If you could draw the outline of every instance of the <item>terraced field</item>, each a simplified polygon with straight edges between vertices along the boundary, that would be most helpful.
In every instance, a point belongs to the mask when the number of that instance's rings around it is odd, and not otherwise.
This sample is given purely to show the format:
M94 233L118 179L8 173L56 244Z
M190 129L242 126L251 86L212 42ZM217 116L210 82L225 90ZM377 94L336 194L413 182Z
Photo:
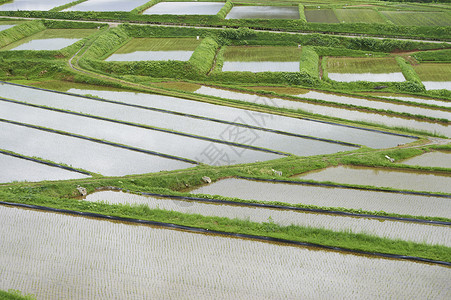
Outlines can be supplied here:
M374 23L383 24L387 22L376 10L368 9L335 9L334 11L336 16L340 23Z
M387 17L388 19L396 25L411 26L451 26L450 14L442 12L416 12L394 11L381 11L380 13Z
M305 10L305 15L306 19L308 22L317 23L339 23L339 21L334 12L332 9L315 9L317 10L311 9L307 9L309 10Z

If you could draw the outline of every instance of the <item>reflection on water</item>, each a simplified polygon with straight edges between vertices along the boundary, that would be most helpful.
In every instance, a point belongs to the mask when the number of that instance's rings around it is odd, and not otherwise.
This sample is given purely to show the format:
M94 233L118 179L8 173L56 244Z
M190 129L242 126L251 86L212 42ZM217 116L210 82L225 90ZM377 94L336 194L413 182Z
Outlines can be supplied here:
M129 11L148 2L148 0L129 0L125 1L121 0L90 0L83 2L62 11Z
M0 23L0 31L2 31L13 27L16 25L1 25Z
M218 13L224 5L224 3L212 2L160 2L153 6L143 12L143 14L152 15L214 15Z
M426 90L430 90L441 89L451 90L451 81L423 81L424 87L425 85Z
M94 202L99 201L104 201L111 204L127 204L136 205L143 204L153 209L157 208L169 211L175 211L190 214L199 214L205 216L226 217L224 218L247 220L254 222L268 222L268 220L276 224L283 226L296 225L327 229L337 231L341 231L359 233L365 233L393 239L400 239L418 242L425 242L431 244L439 244L447 246L451 246L451 227L445 226L434 226L423 224L394 221L386 221L382 222L379 220L313 213L252 207L243 207L232 205L224 205L191 201L183 201L136 195L119 192L108 191L104 191L88 195L85 200Z
M412 171L398 170L387 170L378 168L374 168L347 166L339 166L337 167L331 167L317 171L301 174L298 178L320 181L330 181L334 182L361 185L366 185L420 191L451 193L451 175L424 174Z
M225 197L238 198L247 200L274 201L292 204L298 204L313 205L323 207L341 207L353 209L361 209L367 211L384 211L389 213L402 214L416 216L425 216L449 218L451 214L451 206L448 198L381 192L342 188L314 186L294 184L275 183L231 178L232 179L225 179L203 186L191 191L194 194L201 194L220 195Z
M52 167L47 165L27 160L14 157L8 155L0 154L0 183L19 181L29 181L58 180L89 178L90 176L56 167Z
M434 167L451 168L451 153L441 152L434 152L436 151L427 153L408 159L401 162L402 164L413 165L423 166L430 167Z
M60 6L74 1L72 0L38 0L40 1L32 0L13 0L13 1L0 5L0 11L10 11L27 10L31 10L46 11L58 6Z
M342 82L366 81L373 82L401 82L406 80L401 72L395 72L393 73L328 73L328 77L332 80Z
M226 19L299 19L299 8L296 6L291 7L287 6L283 7L284 6L234 6L231 10L226 17Z
M58 38L54 38L50 39L35 39L28 42L22 44L10 50L59 50L64 48L73 44L81 39Z

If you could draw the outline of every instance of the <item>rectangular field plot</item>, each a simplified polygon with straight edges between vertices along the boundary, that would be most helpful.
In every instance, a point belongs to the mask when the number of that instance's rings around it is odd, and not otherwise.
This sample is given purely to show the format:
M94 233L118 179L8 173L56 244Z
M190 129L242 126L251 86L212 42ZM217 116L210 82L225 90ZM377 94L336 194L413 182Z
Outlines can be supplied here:
M305 227L321 228L341 232L364 233L392 239L400 239L419 243L438 244L446 246L451 246L451 227L447 226L411 223L387 220L381 223L379 219L358 218L350 216L342 216L286 210L240 206L236 205L205 203L198 201L186 201L137 195L120 192L104 191L89 195L83 200L97 202L101 201L112 204L145 205L152 209L160 209L168 211L174 211L189 214L199 214L203 216L223 217L223 218L247 220L253 222L264 223L270 220L276 224L283 226L295 225Z
M410 105L405 105L398 103L391 103L388 101L379 101L371 99L360 98L334 94L330 93L325 93L313 91L309 91L308 93L304 94L296 95L299 97L311 99L315 99L338 103L361 106L366 107L383 110L388 110L401 113L407 113L417 115L421 115L430 117L435 118L441 118L451 120L451 111L444 110L430 109L421 107L417 107Z
M347 166L341 166L337 167L332 167L299 175L299 179L306 179L318 181L327 181L350 184L393 188L398 189L420 191L451 193L451 176L447 175L429 174L403 170L385 170L378 168L355 167Z
M96 29L47 29L38 33L15 42L8 45L0 49L1 51L12 50L59 50L71 45L80 40L96 32Z
M336 16L333 10L331 9L306 9L304 12L307 22L316 23L339 23L339 21Z
M215 15L221 10L224 5L224 2L164 2L160 2L153 6L143 12L143 14L152 15Z
M194 38L135 38L122 47L117 51L106 59L106 61L159 61L174 60L185 61L189 60L195 49L199 45L201 41Z
M35 181L52 180L60 180L75 179L88 178L89 176L76 172L69 171L61 168L55 167L40 163L3 154L0 153L0 168L3 172L0 172L0 183L19 181L27 181L31 182Z
M363 121L370 122L376 124L383 124L395 127L403 127L439 133L451 138L451 127L443 124L419 121L412 119L391 116L354 110L304 102L300 98L299 101L276 98L272 98L214 88L202 86L196 93L213 96L253 103L274 107L281 107L296 110L300 110L312 113L324 115L348 120ZM362 138L361 145L370 142Z
M110 99L130 104L156 108L221 120L228 122L242 123L258 127L283 131L288 133L312 136L326 139L343 141L356 144L363 144L373 148L381 148L390 147L413 141L414 139L378 132L362 130L362 129L306 120L265 113L260 113L252 111L225 106L223 106L196 101L165 96L139 93L70 89L69 92L80 94L87 94L96 95L105 99ZM203 93L213 92L217 91L220 97L222 90L203 87L196 92ZM246 94L239 94L250 99L256 100L258 96Z
M451 18L449 14L445 12L420 12L398 11L380 11L385 16L392 22L396 25L403 25L424 26L451 26Z
M333 57L327 57L327 66L328 76L331 80L343 82L361 81L380 82L395 82L406 81L395 59L393 58L355 58Z
M282 156L271 153L215 142L190 136L180 135L134 126L63 113L5 102L0 102L0 118L5 118L17 122L26 123L91 137L137 148L189 159L203 163L220 165L253 162L257 160L261 161L278 158ZM158 127L162 127L157 118L166 124L171 123L177 124L177 129L198 133L206 133L221 140L220 135L224 131L224 140L227 139L228 129L232 135L238 130L229 125L224 126L215 131L221 124L199 120L202 123L196 123L194 118L192 123L180 117L172 115L155 113L154 115L145 114L145 110L139 116L140 110L126 111L127 107L122 108L118 106L109 108L107 103L99 109L112 109L118 112L136 117L127 119L131 121L141 119L147 120ZM322 153L328 150L334 152L348 150L355 148L321 142L306 140L284 136L278 138L276 134L264 132L260 135L253 131L248 132L244 129L245 134L239 135L244 139L254 137L251 144L255 146L263 144L269 148L274 141L280 142L286 148L292 149L296 146L311 154ZM89 101L83 105L97 106L95 101ZM216 161L209 161L208 158L216 157ZM318 146L326 149L317 150ZM224 157L218 157L221 153ZM242 140L238 142L246 142Z
M130 11L137 7L142 5L148 2L148 0L129 0L125 1L121 0L88 0L64 10L62 11Z
M38 0L40 1L32 0L14 0L1 5L0 6L0 11L10 11L29 10L46 11L59 6L73 2L73 0Z
M384 192L342 188L336 187L310 186L312 185L278 183L259 181L255 181L231 178L232 179L224 179L213 183L190 191L193 194L202 194L215 195L246 200L255 200L269 202L279 202L297 205L295 204L313 205L326 208L340 207L352 209L361 209L367 211L384 211L389 213L400 214L415 216L424 216L449 218L451 214L451 207L449 204L449 198Z
M234 6L231 10L226 17L226 19L299 19L299 10L298 6L291 6L293 7L285 6Z
M268 243L211 235L198 234L77 217L67 215L4 207L0 207L0 268L2 275L0 289L7 290L13 287L25 294L33 294L39 299L73 299L82 296L91 299L225 299L284 299L379 298L390 296L406 299L425 298L446 299L451 271L448 267L401 260L386 259Z
M15 26L14 24L4 24L0 23L0 31L1 31L11 28Z
M451 90L451 64L447 63L446 64L436 63L422 63L417 65L413 66L416 72L422 81L425 86L427 90L434 89L444 89Z
M407 159L399 163L410 165L424 166L428 167L432 167L451 168L451 153L433 151L435 152L431 152L427 153L411 158Z
M408 95L402 94L394 94L390 95L383 93L371 93L371 95L373 95L390 99L395 99L404 101L415 102L423 104L427 104L451 108L451 101L442 100L429 98L425 98L417 96Z
M299 62L301 53L301 49L296 47L278 47L264 46L258 47L236 46L228 46L224 54L224 63L221 71L232 71L269 72L299 72L300 68Z
M0 122L0 139L4 149L25 155L31 157L38 157L58 163L62 163L77 168L86 170L108 176L122 176L130 174L140 174L193 167L194 165L180 161L168 159L161 157L128 150L77 138L12 124Z
M372 9L335 9L335 13L340 23L374 23L385 24L386 20L376 11Z

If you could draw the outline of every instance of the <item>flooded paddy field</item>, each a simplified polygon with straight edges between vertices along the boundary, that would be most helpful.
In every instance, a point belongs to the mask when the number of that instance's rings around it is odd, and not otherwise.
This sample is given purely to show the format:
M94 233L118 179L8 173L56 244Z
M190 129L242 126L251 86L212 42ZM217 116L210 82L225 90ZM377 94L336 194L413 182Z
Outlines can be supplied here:
M30 157L37 157L58 163L62 163L72 167L86 170L108 176L122 176L130 174L139 174L194 167L195 165L181 161L119 148L82 139L26 127L2 122L0 122L0 139L2 142L2 148Z
M444 119L451 120L451 110L447 111L446 110L432 109L421 107L417 107L410 105L406 105L399 103L395 103L387 101L380 101L372 99L359 98L350 96L339 95L330 93L326 93L314 91L309 91L308 93L296 95L298 97L306 98L311 99L315 99L344 104L354 105L372 108L377 109L388 110L401 113L406 113L420 115L435 118L440 118Z
M451 90L451 81L425 81L421 82L423 83L426 89L427 90L431 90L442 89Z
M387 170L379 168L374 168L347 166L339 166L337 167L332 167L299 175L298 178L319 181L327 181L350 184L361 185L367 185L381 187L386 187L409 190L434 192L451 193L451 175L428 174L404 170Z
M94 90L73 89L69 89L68 92L84 95L85 94L95 95L105 99L109 99L135 105L139 105L206 117L225 121L251 125L258 127L284 131L290 133L317 137L326 139L342 141L350 143L366 145L373 148L382 148L395 146L399 144L408 143L415 139L388 134L380 132L368 131L357 128L347 127L309 120L305 120L280 116L272 114L255 112L247 110L190 100L151 94ZM0 86L5 87L5 97L12 97L19 94L19 91L14 92L17 87L2 85ZM196 92L202 93L210 91L211 88L203 87ZM245 97L249 97L251 100L259 98L257 95L241 94ZM18 90L26 91L20 88Z
M427 90L438 89L444 89L451 90L451 64L447 63L441 64L443 63L422 63L417 65L413 66L416 72L422 81L425 86Z
M87 1L77 4L62 11L100 11L98 12L105 11L130 11L137 7L142 5L148 2L148 0L129 0L125 1L121 0L87 0Z
M1 31L11 28L15 26L15 24L5 24L0 22L0 31Z
M0 101L0 118L6 119L22 123L27 123L81 135L147 150L184 158L208 164L226 165L268 160L283 157L275 154L219 143L187 136L183 136L139 127L74 115ZM291 142L304 149L309 147L314 148L318 143L309 144L309 139L304 144L302 139L296 144L295 138L289 139L280 138L277 142L283 142L288 148ZM213 162L207 161L208 154L214 150L224 154L223 160L218 160ZM264 144L270 147L271 137L266 136L266 140L256 134L255 140L261 139L263 140L252 144ZM342 150L354 148L331 144L331 149ZM177 123L177 119L172 117L171 121Z
M316 104L308 103L304 102L277 98L272 98L237 92L207 87L201 87L196 93L213 96L255 103L273 107L280 107L297 110L301 110L312 113L333 117L355 121L361 121L370 122L376 124L382 124L394 127L402 127L442 134L448 137L451 137L451 127L444 124L429 122L390 116L367 112Z
M53 298L108 298L112 299L139 298L257 298L262 299L301 298L317 298L387 297L416 298L420 297L445 298L449 296L448 286L451 269L446 267L407 261L360 256L300 247L292 247L275 244L210 235L206 235L105 221L52 213L47 213L0 206L0 270L2 277L0 288L6 290L13 287L25 294L34 294L38 299Z
M194 38L135 38L130 41L113 54L106 59L106 61L162 61L171 60L188 61L192 55L195 49L200 43L201 41Z
M401 162L402 164L413 165L432 167L451 168L451 153L445 152L433 151L435 152L431 152L427 153L408 159Z
M25 181L32 182L48 180L60 180L75 179L88 178L89 176L76 172L69 171L64 169L47 165L40 163L3 154L0 153L0 168L3 172L0 172L0 183L20 181L20 182Z
M30 36L22 39L8 45L0 49L1 51L14 50L59 50L71 45L80 40L96 32L96 29L47 29Z
M88 201L97 202L101 201L112 204L146 205L152 209L159 209L190 214L199 214L203 216L208 216L223 217L231 219L235 219L248 220L252 222L271 222L283 226L295 225L300 226L329 229L328 230L368 234L393 239L398 239L415 242L451 246L451 227L449 226L402 222L398 221L351 217L349 216L340 216L306 212L295 211L221 204L205 203L194 201L184 201L167 198L161 198L137 195L120 192L108 191L103 191L88 195L84 200Z
M215 15L221 10L224 5L224 2L161 2L154 5L148 9L143 12L143 14L148 15Z
M226 19L299 19L299 10L298 6L291 6L293 7L285 6L234 6L228 14L227 13Z
M438 217L449 218L451 214L451 207L449 204L449 198L409 194L405 194L332 187L328 187L297 184L278 183L231 178L217 181L211 184L200 187L190 191L193 194L202 194L215 195L246 200L255 200L269 202L281 202L296 205L296 204L313 205L321 207L340 207L352 209L361 209L367 211L384 211L388 213L400 214L416 216Z
M361 81L380 82L395 82L406 81L396 61L393 57L387 58L356 58L334 57L327 57L327 66L328 77L332 80L343 82Z
M282 46L278 47L274 46L255 46L251 47L245 46L228 46L225 51L224 56L224 61L222 69L223 72L232 71L237 71L242 72L246 71L253 72L299 72L300 68L299 62L301 53L301 49L296 47L289 47Z
M38 0L40 1L32 0L13 0L1 5L0 6L0 11L10 11L27 10L31 10L46 11L59 6L73 2L73 0Z
M336 16L333 10L331 9L305 9L304 13L306 18L307 22L316 23L339 23L339 21Z
M395 99L404 101L415 102L422 104L426 104L440 106L444 107L451 108L451 101L422 97L410 95L401 94L397 94L375 93L371 93L370 96L376 96L391 99Z

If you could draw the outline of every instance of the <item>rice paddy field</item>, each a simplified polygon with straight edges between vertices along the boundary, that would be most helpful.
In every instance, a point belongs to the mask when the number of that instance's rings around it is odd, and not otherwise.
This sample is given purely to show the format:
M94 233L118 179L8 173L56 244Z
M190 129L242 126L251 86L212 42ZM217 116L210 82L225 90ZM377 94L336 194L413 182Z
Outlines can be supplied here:
M340 23L372 23L383 24L387 21L380 15L378 11L371 9L335 9L334 11L336 16Z
M31 36L21 39L6 46L0 49L0 51L19 50L59 50L66 47L71 45L80 40L96 32L96 29L47 29Z
M419 12L397 11L379 11L383 15L396 25L409 26L451 26L451 22L449 13L443 12Z
M210 235L206 235L105 221L52 213L47 213L0 206L0 232L1 240L0 251L5 259L0 260L0 269L2 273L0 288L7 289L12 286L26 293L30 293L39 298L129 298L256 298L276 299L301 297L312 298L318 295L318 287L324 297L352 297L356 295L378 297L390 294L409 298L421 296L446 298L448 293L446 289L450 271L447 267L414 262L359 256L299 247L293 247ZM324 281L324 277L341 279L330 284ZM363 271L371 267L371 274ZM40 238L31 240L30 236L36 236Z
M308 22L317 23L339 23L339 21L337 17L332 9L307 9L304 11L306 19Z
M135 38L130 41L120 48L113 54L106 59L106 61L140 61L151 60L156 61L163 60L161 61L170 60L180 60L185 61L189 60L195 49L202 41L195 38Z
M10 291L10 299L30 299L264 299L451 299L449 279L451 274L451 163L451 70L449 66L449 3L398 3L387 1L316 1L274 0L191 1L105 0L69 1L64 0L0 1L0 177L0 299Z

